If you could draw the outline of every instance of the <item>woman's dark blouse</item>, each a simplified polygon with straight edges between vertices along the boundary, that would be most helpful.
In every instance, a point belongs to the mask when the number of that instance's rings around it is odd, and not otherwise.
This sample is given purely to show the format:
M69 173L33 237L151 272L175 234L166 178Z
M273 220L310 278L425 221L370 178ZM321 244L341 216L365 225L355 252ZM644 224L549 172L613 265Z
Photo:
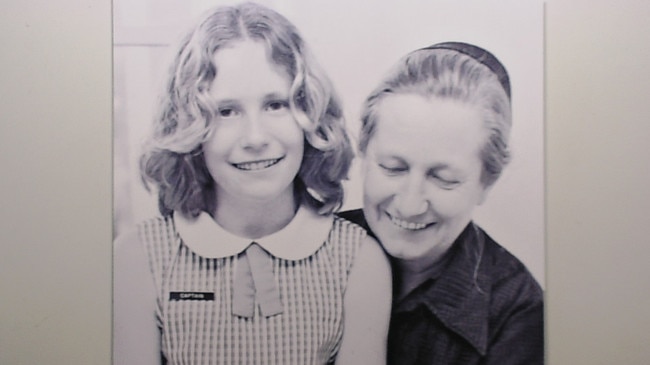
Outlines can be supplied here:
M434 277L424 282L400 301L393 304L388 343L388 365L432 364L451 365L510 365L521 364L530 365L543 364L544 352L543 303L543 293L539 285L521 262L492 239L479 227L471 222L455 241L444 259L444 268ZM363 226L370 231L360 209L341 213L339 215Z

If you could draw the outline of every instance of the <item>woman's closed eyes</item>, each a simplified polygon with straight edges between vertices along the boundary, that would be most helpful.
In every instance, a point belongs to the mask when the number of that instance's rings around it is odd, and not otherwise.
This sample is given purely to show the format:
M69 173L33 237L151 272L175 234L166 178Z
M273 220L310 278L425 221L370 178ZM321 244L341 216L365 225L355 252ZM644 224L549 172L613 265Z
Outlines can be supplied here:
M379 166L387 175L392 176L399 175L408 172L408 168L409 167L404 164L403 164L378 163Z
M452 176L439 168L431 168L427 174L427 179L433 182L437 186L446 190L452 190L461 184L460 180ZM399 162L395 163L387 162L378 163L378 165L384 172L388 176L400 176L409 173L410 169L407 164Z

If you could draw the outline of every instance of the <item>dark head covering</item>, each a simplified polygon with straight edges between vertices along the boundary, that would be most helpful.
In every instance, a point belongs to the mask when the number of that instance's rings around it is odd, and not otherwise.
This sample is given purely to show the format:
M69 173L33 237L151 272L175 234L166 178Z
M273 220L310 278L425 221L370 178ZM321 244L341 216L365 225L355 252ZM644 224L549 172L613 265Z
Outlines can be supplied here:
M511 93L509 77L505 68L499 60L492 54L486 50L470 44L459 42L443 42L420 49L425 50L443 49L456 51L466 55L476 60L490 69L493 73L497 75L499 81L506 93L509 99L511 98Z

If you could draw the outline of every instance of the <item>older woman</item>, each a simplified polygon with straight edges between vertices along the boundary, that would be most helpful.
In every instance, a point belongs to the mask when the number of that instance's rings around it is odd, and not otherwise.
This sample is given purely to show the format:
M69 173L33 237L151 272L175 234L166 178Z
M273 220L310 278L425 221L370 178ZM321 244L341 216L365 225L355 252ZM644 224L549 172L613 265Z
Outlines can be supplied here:
M389 364L416 364L543 364L543 294L541 288L523 264L472 222L472 210L483 202L509 159L508 138L511 125L510 86L506 70L492 54L478 47L463 43L449 42L414 51L403 58L368 98L364 106L360 150L363 157L364 193L364 210L342 213L373 231L392 258L394 277L394 298L388 345Z

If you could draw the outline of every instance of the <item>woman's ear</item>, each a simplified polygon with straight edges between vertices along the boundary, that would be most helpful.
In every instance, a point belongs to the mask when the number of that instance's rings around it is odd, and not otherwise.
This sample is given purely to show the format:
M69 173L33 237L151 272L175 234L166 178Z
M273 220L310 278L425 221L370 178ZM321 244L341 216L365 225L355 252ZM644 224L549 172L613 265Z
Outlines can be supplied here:
M361 175L365 174L366 169L367 171L367 166L368 162L367 161L366 154L363 152L359 150L357 153L357 158L359 161L360 172L363 174Z
M477 206L478 205L482 205L485 201L486 200L488 195L492 188L493 184L491 184L487 186L483 186L483 188L481 192L479 198Z

